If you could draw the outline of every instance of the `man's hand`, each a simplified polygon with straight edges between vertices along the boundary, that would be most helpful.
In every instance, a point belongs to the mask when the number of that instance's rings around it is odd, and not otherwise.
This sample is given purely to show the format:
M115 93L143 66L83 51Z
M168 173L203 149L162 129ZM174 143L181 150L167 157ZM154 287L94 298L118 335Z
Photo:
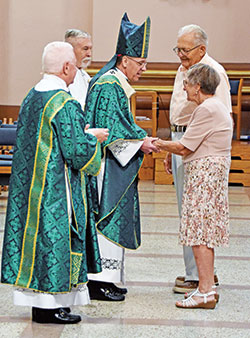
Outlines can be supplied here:
M171 174L172 174L172 154L168 152L164 161L164 166L166 173Z
M144 141L140 149L146 154L148 154L152 152L156 152L157 153L161 151L153 144L154 143L152 142L157 140L157 138L150 137L146 137L144 140Z
M85 132L89 133L95 136L98 140L101 143L107 139L109 135L109 129L105 128L89 128L90 126L88 123L85 127Z
M85 129L84 128L85 133L89 130L90 124L86 124Z

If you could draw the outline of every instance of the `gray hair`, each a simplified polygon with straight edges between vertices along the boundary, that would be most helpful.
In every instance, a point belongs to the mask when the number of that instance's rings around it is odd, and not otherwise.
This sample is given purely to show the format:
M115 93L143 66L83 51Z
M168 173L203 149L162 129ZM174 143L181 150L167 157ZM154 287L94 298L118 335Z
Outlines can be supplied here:
M184 26L178 31L178 33L177 37L179 38L185 34L192 33L194 33L195 39L194 44L197 45L201 44L206 46L207 48L208 46L208 37L206 33L200 26L192 24Z
M187 72L187 81L192 85L199 84L201 88L201 91L205 94L214 95L217 87L219 85L220 81L220 77L217 71L213 68L211 66L200 63L191 66Z
M45 46L42 57L42 69L44 73L58 74L62 71L64 63L67 62L75 62L75 56L74 51L72 45L66 42L59 41L55 41L50 43Z
M88 33L84 31L77 29L68 29L65 34L65 37L64 38L66 42L70 42L68 41L76 38L86 38L91 39L91 35Z

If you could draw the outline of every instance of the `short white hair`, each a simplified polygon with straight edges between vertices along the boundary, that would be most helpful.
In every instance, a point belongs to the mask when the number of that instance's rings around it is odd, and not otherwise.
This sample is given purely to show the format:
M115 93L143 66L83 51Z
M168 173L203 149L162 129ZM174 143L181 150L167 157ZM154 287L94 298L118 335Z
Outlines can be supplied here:
M195 41L194 40L195 45L201 44L206 46L207 48L208 46L208 37L206 33L200 26L192 24L189 25L184 26L179 30L177 38L178 36L178 38L186 34L190 33L194 33Z
M66 42L59 41L55 41L50 43L45 46L42 57L42 69L44 73L49 73L56 74L61 72L64 64L67 62L71 62L74 63L75 61L75 56L74 51L72 45Z
M88 32L77 29L68 29L65 34L65 36L64 38L66 42L69 42L73 39L78 38L86 38L91 39L91 35Z

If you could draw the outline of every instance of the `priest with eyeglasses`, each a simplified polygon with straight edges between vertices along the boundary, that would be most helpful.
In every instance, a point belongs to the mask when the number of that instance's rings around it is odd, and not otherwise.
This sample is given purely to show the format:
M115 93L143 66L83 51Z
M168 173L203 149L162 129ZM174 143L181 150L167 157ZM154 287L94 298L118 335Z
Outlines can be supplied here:
M125 13L121 22L116 52L112 59L103 67L91 81L85 107L85 114L87 122L93 127L104 127L110 129L110 134L107 140L102 145L102 166L96 181L92 179L92 185L97 197L95 210L98 235L98 241L101 255L102 273L95 275L89 274L89 284L90 298L107 301L124 301L128 289L119 287L114 283L124 283L124 249L136 250L141 245L140 216L139 203L137 186L138 180L138 172L142 164L144 154L159 150L152 143L154 138L148 137L146 132L135 124L130 108L129 100L134 91L129 82L138 80L146 69L150 29L150 20L149 16L141 26L131 23Z

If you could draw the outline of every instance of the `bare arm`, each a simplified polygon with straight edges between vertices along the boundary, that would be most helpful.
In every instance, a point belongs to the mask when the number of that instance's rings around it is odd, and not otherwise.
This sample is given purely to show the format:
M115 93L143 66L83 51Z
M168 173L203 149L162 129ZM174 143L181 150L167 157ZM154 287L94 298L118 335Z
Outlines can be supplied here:
M159 139L155 141L154 140L154 145L158 148L162 150L166 150L167 151L181 156L185 156L193 152L184 146L178 141L166 141Z
M168 174L172 174L172 154L169 152L168 152L164 161L164 166L165 170Z

